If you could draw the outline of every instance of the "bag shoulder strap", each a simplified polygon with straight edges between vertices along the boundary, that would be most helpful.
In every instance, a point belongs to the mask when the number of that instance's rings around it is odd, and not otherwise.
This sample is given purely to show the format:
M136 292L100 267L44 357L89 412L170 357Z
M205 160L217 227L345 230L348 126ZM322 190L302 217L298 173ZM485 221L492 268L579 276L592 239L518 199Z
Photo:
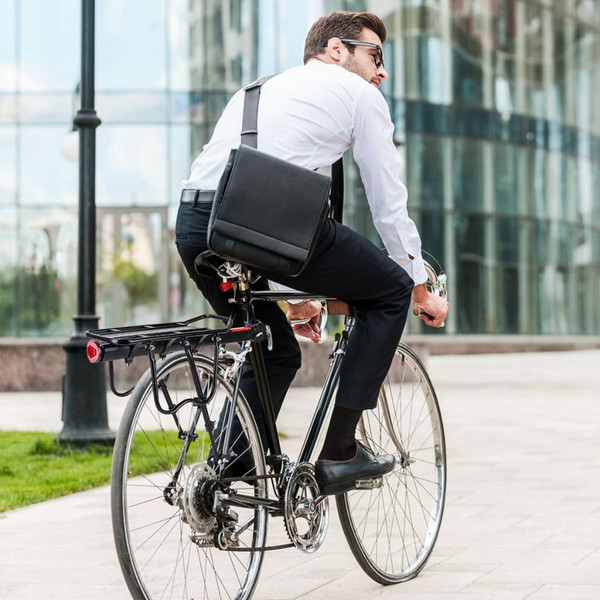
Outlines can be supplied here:
M261 89L262 85L274 75L269 75L258 79L244 88L245 92L242 123L241 139L241 143L256 149L258 133L257 127L258 109ZM343 215L344 178L343 173L343 156L332 165L332 181L330 195L330 216L341 224Z
M344 186L343 160L343 156L332 165L331 173L332 179L330 194L330 217L342 224L343 212Z
M245 94L243 113L241 139L241 143L249 146L255 149L257 148L257 126L258 110L261 88L264 83L274 75L270 75L258 79L244 88Z

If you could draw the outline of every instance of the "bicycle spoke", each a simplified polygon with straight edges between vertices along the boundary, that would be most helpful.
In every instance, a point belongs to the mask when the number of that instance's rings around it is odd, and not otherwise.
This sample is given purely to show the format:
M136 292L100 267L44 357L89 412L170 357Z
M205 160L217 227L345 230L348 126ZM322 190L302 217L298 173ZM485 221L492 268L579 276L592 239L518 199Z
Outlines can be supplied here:
M367 574L380 583L393 583L412 578L422 569L430 555L440 526L444 500L445 484L444 436L436 397L421 364L411 351L401 344L388 378L382 387L378 407L363 414L360 431L365 443L376 453L393 453L397 460L395 470L383 477L383 487L367 491L350 492L336 497L341 524L355 557Z
M237 398L236 420L242 427L230 438L231 447L222 451L229 455L233 447L240 448L228 468L243 464L243 474L252 472L258 475L254 481L236 484L230 480L219 487L214 461L209 458L219 456L211 446L201 412L213 423L217 423L224 408L230 405L232 386L217 376L215 396L204 410L190 403L178 409L177 418L162 415L155 406L150 375L146 374L145 385L138 384L125 412L115 447L114 457L123 458L113 466L114 481L111 489L117 549L129 587L137 591L134 597L146 600L204 598L211 600L231 598L247 600L254 591L264 552L252 550L265 545L267 510L263 507L236 507L229 521L214 511L216 490L239 486L240 491L258 497L267 497L268 485L260 439L251 413L243 396ZM157 377L161 382L161 395L177 405L182 399L195 396L187 358L182 354L173 354L157 364ZM210 372L212 365L206 358L198 356L194 358L202 385L215 379ZM225 433L218 430L213 441L220 444ZM234 552L227 549L229 543L233 550L243 549L249 552ZM177 482L172 481L176 465L178 469Z

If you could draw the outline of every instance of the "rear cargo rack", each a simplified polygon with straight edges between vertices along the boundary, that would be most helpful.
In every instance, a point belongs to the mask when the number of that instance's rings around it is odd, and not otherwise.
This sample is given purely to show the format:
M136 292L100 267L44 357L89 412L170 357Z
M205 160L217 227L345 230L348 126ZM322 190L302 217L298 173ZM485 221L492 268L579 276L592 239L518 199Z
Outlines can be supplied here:
M210 346L214 347L213 358L215 373L217 368L220 348L231 343L256 342L271 341L270 329L261 322L233 328L233 319L216 315L206 314L185 321L90 330L85 333L90 340L87 345L88 360L93 363L109 362L110 387L113 393L122 397L130 394L133 388L125 392L118 391L115 387L113 361L124 360L129 365L135 357L146 356L149 360L155 386L156 384L156 355L163 357L171 352L184 350L191 368L194 364L193 355L201 346ZM205 404L211 400L215 390L214 380L210 389L203 391L199 381L196 386L198 397L189 399L175 406L161 407L158 402L158 390L153 390L158 410L164 414L172 414L181 408L185 403ZM223 323L223 327L217 328L197 327L198 322L215 318ZM192 367L192 373L197 377L196 371Z

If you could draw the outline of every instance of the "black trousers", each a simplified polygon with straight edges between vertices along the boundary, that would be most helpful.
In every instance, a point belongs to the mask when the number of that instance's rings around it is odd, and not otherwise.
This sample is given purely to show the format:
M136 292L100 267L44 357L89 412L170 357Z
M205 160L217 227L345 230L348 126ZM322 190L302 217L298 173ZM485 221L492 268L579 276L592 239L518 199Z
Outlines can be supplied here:
M348 345L340 376L336 405L355 410L375 408L380 387L385 378L404 327L411 300L413 281L405 271L373 244L344 225L328 219L323 226L318 243L310 261L299 277L289 278L267 273L253 286L257 289L267 289L267 278L299 290L340 299L356 308L356 325ZM197 255L207 249L206 235L211 203L180 204L176 225L176 242L179 254L189 274L218 315L229 315L236 306L228 303L228 294L220 291L217 282L194 272L194 261ZM264 353L266 367L275 413L279 412L286 393L301 363L300 347L283 313L276 303L255 303L256 317L271 327L274 345L272 351ZM263 431L260 405L250 366L242 374L241 388L255 414L259 427Z

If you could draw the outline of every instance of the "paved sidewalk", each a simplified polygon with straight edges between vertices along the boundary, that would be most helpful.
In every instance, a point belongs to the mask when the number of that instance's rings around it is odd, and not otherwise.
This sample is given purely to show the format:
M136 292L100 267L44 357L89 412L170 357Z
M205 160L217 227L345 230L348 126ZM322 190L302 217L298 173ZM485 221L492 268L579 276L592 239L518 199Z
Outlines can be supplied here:
M448 457L448 491L441 533L429 564L415 580L396 586L382 588L364 575L348 551L332 505L329 535L323 547L312 557L292 549L267 554L255 598L263 600L393 599L412 600L600 600L600 350L578 352L429 357L429 370L441 401L446 430ZM0 515L0 600L107 600L130 600L113 549L110 521L108 488L102 488ZM0 429L60 431L60 394L4 394L0 394ZM284 443L286 450L297 445L316 401L315 389L293 389L280 421L280 429L289 436ZM115 428L124 403L110 400L110 424Z

